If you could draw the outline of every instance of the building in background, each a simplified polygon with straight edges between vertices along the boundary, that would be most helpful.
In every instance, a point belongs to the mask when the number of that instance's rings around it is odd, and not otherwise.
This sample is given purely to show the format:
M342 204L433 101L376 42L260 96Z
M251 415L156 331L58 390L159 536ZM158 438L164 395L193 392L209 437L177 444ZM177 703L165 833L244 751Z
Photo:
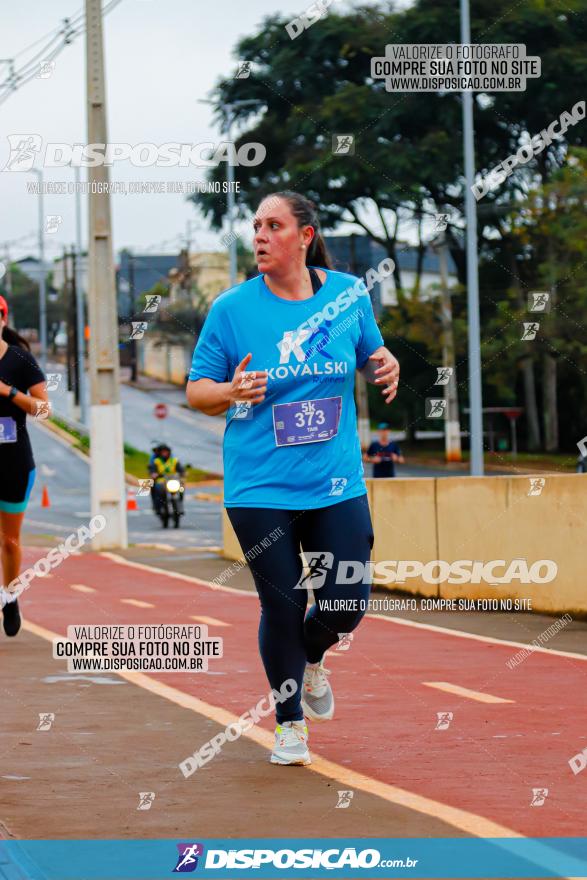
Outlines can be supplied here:
M65 283L65 267L63 257L59 257L50 265L53 273L53 284L58 289L62 289ZM79 274L78 276L84 295L87 291L88 269L88 259L87 254L82 254L81 258L76 256L76 269Z
M341 236L325 236L326 244L334 262L336 270L362 276L370 269L376 269L380 262L388 256L385 249L366 235L353 234ZM439 294L441 281L439 256L428 246L424 251L420 281L420 293L422 300ZM398 245L396 253L396 262L400 271L403 288L408 292L412 290L417 279L418 255L418 248L407 245ZM397 305L397 295L394 277L389 276L380 283L375 283L371 291L371 296L376 317L379 317L383 308ZM449 287L454 287L457 283L456 267L451 256L447 254L448 281Z
M170 273L170 305L188 302L196 304L196 291L209 304L222 292L230 288L229 255L227 251L213 252L192 252L188 254L183 250L177 265ZM241 272L237 276L237 284L244 280L244 276Z
M175 255L142 254L121 250L116 270L116 278L118 294L118 313L121 318L130 316L137 311L143 294L151 290L157 284L162 284L166 287L170 286L169 273L178 266L179 256ZM133 309L131 290L131 281L134 276L134 292L135 306Z
M40 262L38 258L28 256L19 260L12 260L11 265L17 268L31 280L38 284L40 275ZM45 264L48 271L51 267L45 260Z

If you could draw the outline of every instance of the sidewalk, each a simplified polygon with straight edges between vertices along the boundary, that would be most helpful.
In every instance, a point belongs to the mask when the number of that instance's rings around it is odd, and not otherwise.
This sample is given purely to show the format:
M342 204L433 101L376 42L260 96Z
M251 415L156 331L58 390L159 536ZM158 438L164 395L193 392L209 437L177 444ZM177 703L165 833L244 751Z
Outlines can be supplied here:
M400 610L390 611L381 606L376 613L388 617L393 617L484 636L530 644L553 623L554 616L531 613L468 612L444 612L421 610L415 612ZM235 570L231 569L231 562L215 552L197 552L182 550L171 552L155 547L142 547L136 546L116 553L124 558L160 569L212 581L230 568L230 575L224 582L227 586L255 593L254 583L248 565ZM587 654L587 622L575 621L563 629L547 645L558 650ZM373 597L380 600L413 598L411 594L381 588L372 592Z

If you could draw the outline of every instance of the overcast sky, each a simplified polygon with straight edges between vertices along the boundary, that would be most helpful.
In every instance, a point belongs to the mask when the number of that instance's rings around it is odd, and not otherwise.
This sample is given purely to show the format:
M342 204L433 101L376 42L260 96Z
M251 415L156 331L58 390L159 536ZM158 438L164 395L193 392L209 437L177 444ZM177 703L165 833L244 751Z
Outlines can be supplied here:
M124 0L105 17L105 40L109 141L128 143L202 142L222 140L212 120L211 108L199 103L221 77L235 73L236 62L231 52L240 37L256 32L263 18L277 10L273 0L214 0L210 4L199 0ZM48 79L35 78L14 92L0 106L0 168L4 168L9 154L8 134L39 134L45 142L86 143L85 76L85 35L80 35L56 58L54 71ZM181 194L113 195L111 202L115 250L125 247L168 251L176 250L188 220L192 220L192 250L218 249L220 236L208 230L205 222ZM83 10L78 0L20 0L13 4L3 3L0 59L15 58L16 70L45 45L45 39L27 53L22 51L60 26L64 17L72 18ZM34 232L37 226L38 196L27 192L27 184L36 179L32 173L1 171L0 176L0 260L3 256L3 244ZM44 213L63 216L58 232L47 236L49 259L75 240L75 201L73 195L45 195ZM204 179L205 168L136 168L128 162L114 164L110 180L181 181ZM32 237L10 248L13 260L36 252L36 240ZM45 181L74 181L71 169L47 168ZM290 0L278 10L293 17L306 8L306 0ZM87 224L87 196L82 199L83 240L85 245ZM8 71L7 65L0 65L3 81Z

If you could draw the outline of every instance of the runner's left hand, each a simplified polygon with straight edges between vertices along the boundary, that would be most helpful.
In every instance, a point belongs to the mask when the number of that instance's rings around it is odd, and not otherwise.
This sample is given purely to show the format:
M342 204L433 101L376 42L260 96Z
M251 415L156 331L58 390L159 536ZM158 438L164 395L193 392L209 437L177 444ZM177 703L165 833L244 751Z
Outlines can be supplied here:
M385 402L388 404L396 397L399 380L400 365L398 361L386 347L381 346L370 356L369 361L378 362L379 366L375 371L375 384L382 386L382 393L385 398Z

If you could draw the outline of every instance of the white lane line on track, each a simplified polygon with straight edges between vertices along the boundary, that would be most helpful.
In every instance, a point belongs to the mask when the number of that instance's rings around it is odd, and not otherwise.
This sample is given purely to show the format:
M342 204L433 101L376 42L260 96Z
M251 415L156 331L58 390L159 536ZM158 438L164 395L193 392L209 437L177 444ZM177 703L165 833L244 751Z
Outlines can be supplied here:
M508 838L526 839L525 835L478 815L434 800L383 782L335 763L314 754L312 764L307 766L304 770L338 781L351 790L359 789L394 804L437 819L475 837L484 838L493 838L494 845L509 851ZM238 716L220 707L214 706L157 680L143 673L113 672L118 676L141 688L211 720L224 727L239 721ZM528 850L525 859L542 867L547 867L558 877L557 866L561 862L558 851L544 844L528 840ZM241 735L267 750L272 751L274 743L274 734L255 726ZM60 635L28 621L23 621L24 629L52 643ZM565 877L560 880L579 880L579 864L576 877ZM178 778L182 775L178 767Z
M203 615L191 615L190 619L200 622L207 625L223 627L228 627L232 626L232 624L222 621L214 617Z
M456 638L463 638L481 642L485 644L505 645L517 648L550 655L587 661L587 655L553 649L548 649L541 646L536 647L523 643L465 632L435 625L420 623L395 617L390 617L374 613L366 613L365 618L382 620L388 623L392 623L452 636ZM202 579L125 559L114 553L104 551L99 554L117 563L153 573L160 574L213 590L218 590L253 598L258 600L257 593L222 585L218 585ZM231 565L227 561L227 568Z
M96 591L95 589L84 584L70 584L70 589L78 592L85 593L95 593Z
M144 542L135 543L135 547L151 548L158 549L166 551L173 551L176 549L173 545L165 543L157 543L159 542L152 543Z
M154 604L150 603L144 601L131 598L124 598L119 601L125 604L131 605L135 607L142 608L154 608L155 606Z
M228 592L237 595L257 598L257 594L244 591L240 589L219 585L184 574L128 560L116 554L106 551L102 551L99 555L118 564L127 566L152 573L161 575L193 584L213 590L218 590L224 592Z
M62 526L56 523L39 520L32 519L27 517L26 523L30 525L34 525L49 530L49 533L53 534L54 532L71 533L72 529L69 527Z
M421 682L425 686L480 702L493 704L502 703L514 703L515 701L499 697L483 692L476 691L446 682Z
M438 633L481 642L487 644L504 645L539 653L561 657L587 661L587 654L582 654L554 649L549 649L538 646L487 636L482 636L475 633L470 633L430 624L426 624L395 617L388 617L374 613L364 615L367 617Z

